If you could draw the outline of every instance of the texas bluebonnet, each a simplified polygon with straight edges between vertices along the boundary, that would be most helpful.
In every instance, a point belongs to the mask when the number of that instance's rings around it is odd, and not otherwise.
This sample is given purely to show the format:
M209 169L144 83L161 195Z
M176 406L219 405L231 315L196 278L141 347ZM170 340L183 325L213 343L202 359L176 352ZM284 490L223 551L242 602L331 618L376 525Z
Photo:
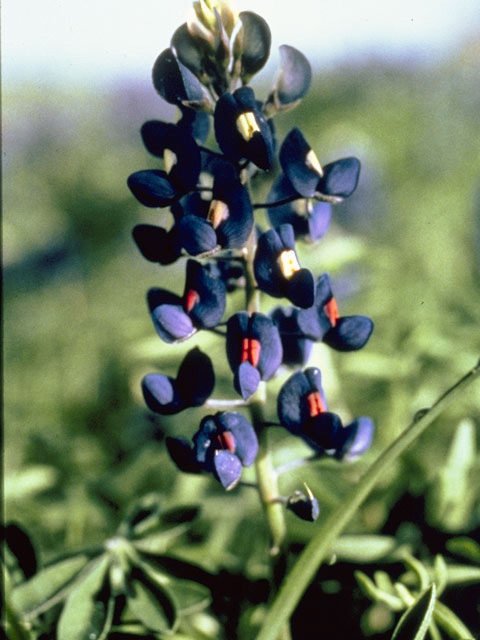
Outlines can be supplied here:
M243 468L253 464L259 449L257 434L267 427L254 409L270 391L267 383L283 369L307 366L314 342L322 341L338 351L358 350L368 342L374 323L364 315L340 315L328 273L317 276L299 263L296 242L316 242L326 234L332 218L332 207L355 192L360 173L360 161L352 156L322 164L299 127L292 128L278 145L272 118L296 106L307 93L312 79L311 65L302 53L289 45L280 46L280 66L274 85L264 98L249 85L253 76L264 66L270 54L271 36L267 21L251 11L236 13L226 0L195 0L194 17L175 31L169 47L160 54L153 67L153 85L163 99L180 109L176 124L150 120L141 127L141 139L158 164L130 175L128 186L140 203L151 209L169 209L157 224L141 223L134 228L133 238L145 259L164 265L187 259L184 291L182 296L163 288L151 288L147 297L153 323L160 337L169 344L192 337L199 330L215 331L225 340L226 356L233 374L233 387L242 399L222 402L231 409L243 402L251 417L233 409L204 417L191 441L184 436L167 438L168 451L180 470L193 473L210 472L228 491L239 483ZM337 414L328 410L319 368L311 367L294 371L282 385L277 402L279 423L293 435L301 438L317 453L341 460L354 459L370 447L374 430L372 419L363 416L346 425ZM147 374L141 385L148 408L160 414L171 414L203 405L213 406L214 370L210 357L195 347L186 355L175 378L162 373ZM304 520L315 520L319 513L317 502L309 489L298 491L283 501L286 507ZM252 178L261 172L273 174L278 165L282 171L273 178L265 203L252 202ZM291 302L266 312L256 297L260 293ZM263 208L272 227L261 232L253 213ZM227 294L244 288L247 301L242 309L237 295L227 307Z

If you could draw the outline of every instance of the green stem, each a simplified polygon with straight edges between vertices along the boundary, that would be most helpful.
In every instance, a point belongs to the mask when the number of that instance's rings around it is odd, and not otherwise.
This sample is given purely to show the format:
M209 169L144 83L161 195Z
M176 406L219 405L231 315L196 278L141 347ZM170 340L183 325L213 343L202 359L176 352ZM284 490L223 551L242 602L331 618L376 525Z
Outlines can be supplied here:
M354 488L350 492L347 497L320 526L316 533L301 554L290 572L286 577L278 594L265 618L257 640L276 640L281 630L293 612L304 592L315 575L321 562L330 551L333 543L354 515L356 511L382 476L386 473L395 460L403 453L455 398L461 395L480 373L480 360L477 365L443 394L430 409L417 413L410 425L377 459Z
M271 556L278 556L281 552L284 544L286 533L286 528L284 508L283 504L278 501L279 492L277 474L274 467L271 453L268 441L268 429L260 427L258 435L259 439L259 452L256 459L255 465L259 492L266 515L272 541L270 550ZM252 418L255 426L262 422L263 412L263 398L254 401L250 406ZM260 389L261 396L265 396L264 395Z
M259 388L249 405L250 413L253 425L258 435L259 441L259 451L255 464L259 493L266 515L271 536L272 544L270 551L272 556L279 556L285 540L286 530L284 508L282 504L277 501L279 495L278 486L278 477L274 467L268 441L268 430L264 426L265 421L263 409L266 401L266 390L264 382L260 382ZM255 278L253 263L256 249L255 234L255 229L253 229L247 244L245 254L246 298L246 309L249 314L260 312L260 297Z

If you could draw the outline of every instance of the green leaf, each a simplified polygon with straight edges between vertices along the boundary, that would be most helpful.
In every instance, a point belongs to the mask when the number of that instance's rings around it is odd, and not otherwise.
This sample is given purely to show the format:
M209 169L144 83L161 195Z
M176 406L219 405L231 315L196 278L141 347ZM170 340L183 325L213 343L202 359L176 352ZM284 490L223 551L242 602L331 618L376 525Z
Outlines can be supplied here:
M448 582L448 568L446 564L445 560L442 555L438 554L435 557L433 570L434 578L437 589L437 597L439 597L444 590Z
M127 604L129 612L150 631L161 632L165 632L172 631L176 624L177 618L176 606L172 597L165 588L154 582L137 570L133 570L128 582L127 597Z
M206 608L211 603L211 591L205 586L195 582L183 580L171 579L168 589L172 592L179 607L181 615L188 615Z
M58 475L54 467L46 465L31 465L25 469L7 474L4 481L4 498L6 502L11 501L18 501L46 490L50 488L56 483Z
M431 621L436 599L436 586L432 583L430 587L412 604L402 616L398 624L395 629L391 640L423 640L426 634Z
M108 554L104 554L72 591L68 597L59 619L57 633L57 640L97 640L100 636L105 634L105 627L111 626L111 616L109 616L109 607L101 600L96 599L104 584L106 575L111 559Z
M84 555L77 555L66 559L51 565L38 573L28 581L15 588L12 593L12 603L16 610L25 615L32 611L41 605L46 604L61 590L68 585L85 566L88 561L88 557ZM52 605L58 601L56 597L52 602Z
M400 598L390 592L386 592L381 589L365 574L359 571L355 571L354 574L360 588L364 594L374 602L381 602L387 605L391 610L398 611L404 609L404 605Z
M464 529L470 523L477 495L477 485L475 481L474 470L476 452L475 429L473 422L469 420L463 420L458 426L453 437L446 462L441 468L427 497L427 516L430 523L444 531L455 532Z
M473 635L453 611L450 610L447 606L440 602L437 601L434 613L434 618L437 623L449 636L451 638L455 640L474 640Z
M157 555L165 553L174 541L188 530L189 524L178 525L167 530L160 531L156 533L136 539L132 541L133 546L138 550L143 552Z
M394 555L398 547L398 545L394 537L377 535L344 535L335 541L332 547L332 551L338 560L359 563L365 563L376 562L380 560L391 559L392 561L399 558Z
M426 568L420 561L410 554L406 553L403 558L405 563L415 574L417 578L418 582L418 586L419 590L423 592L428 586L430 579L428 572Z
M447 570L447 582L449 586L473 584L480 584L480 567L476 567L459 565L448 565Z
M475 563L480 564L480 544L471 538L466 536L458 536L447 541L446 546L449 552L463 557Z

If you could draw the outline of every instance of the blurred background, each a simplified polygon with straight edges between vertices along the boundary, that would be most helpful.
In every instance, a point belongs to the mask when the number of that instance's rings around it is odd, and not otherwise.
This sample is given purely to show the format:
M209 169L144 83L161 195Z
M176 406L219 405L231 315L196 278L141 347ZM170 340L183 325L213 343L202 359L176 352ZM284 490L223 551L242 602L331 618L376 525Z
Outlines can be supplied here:
M174 119L176 111L157 96L149 80L152 63L189 12L190 3L141 0L135 2L48 0L6 0L2 3L3 121L4 398L6 516L26 526L47 559L64 549L98 541L112 534L127 504L147 492L160 491L166 504L211 500L211 516L221 507L228 516L209 547L218 564L239 561L229 552L239 535L265 535L256 496L244 490L228 497L208 479L180 475L167 458L163 441L165 433L192 436L204 411L197 411L160 421L146 412L138 389L141 377L152 370L175 374L181 355L197 343L212 352L219 375L216 395L226 398L230 381L218 336L201 336L179 347L164 346L153 331L144 296L151 285L183 290L182 268L175 265L161 270L141 257L130 236L137 222L164 223L165 213L141 208L126 187L126 177L134 171L157 166L141 145L139 128L147 118ZM336 466L297 472L284 480L285 494L307 479L325 511L332 507L378 452L407 425L415 411L430 404L474 364L479 355L480 191L480 16L476 0L412 2L344 1L336 6L305 0L256 0L255 6L238 2L239 10L254 10L269 22L273 38L271 61L252 82L259 97L265 97L273 81L281 43L292 44L306 53L315 71L313 87L298 109L275 120L279 139L299 123L323 164L349 154L362 159L361 185L348 202L335 208L333 228L317 246L300 249L302 262L318 274L328 269L334 276L342 312L370 314L377 326L369 345L358 354L333 354L318 346L314 358L324 372L331 408L346 418L367 413L379 425L373 451L366 458L341 471ZM352 527L354 531L387 531L396 504L406 495L421 501L416 528L429 527L445 533L474 531L480 524L478 496L479 459L474 445L480 426L478 394L474 390L440 419L372 494ZM439 468L445 464L457 425L465 425L470 456L462 469L465 490L453 505L435 491ZM305 452L300 445L278 433L277 457L282 462ZM310 525L288 518L293 541L302 542L310 536ZM265 197L267 182L260 182L257 197Z

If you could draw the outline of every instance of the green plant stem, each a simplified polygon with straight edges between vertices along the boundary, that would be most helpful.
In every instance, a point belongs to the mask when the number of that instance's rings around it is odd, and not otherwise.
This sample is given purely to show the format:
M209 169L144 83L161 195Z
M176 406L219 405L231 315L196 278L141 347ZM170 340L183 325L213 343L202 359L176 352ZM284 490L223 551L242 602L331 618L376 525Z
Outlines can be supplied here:
M259 492L266 515L271 536L271 545L270 552L272 556L276 556L280 554L284 544L286 533L286 529L284 507L282 503L278 501L279 492L278 487L278 478L273 464L272 457L268 441L268 429L260 427L258 435L259 439L259 452L257 456L255 465ZM255 399L250 406L251 415L255 426L261 421L263 410L263 401Z
M393 463L445 409L449 405L464 392L480 373L480 360L477 365L443 394L430 409L417 413L412 422L404 432L381 454L346 498L321 525L301 554L290 572L286 577L274 602L263 621L257 640L276 640L281 630L293 612L302 595L316 573L321 562L329 552L334 541L348 523L378 481Z
M277 591L279 583L283 576L282 566L283 560L283 552L286 535L286 529L284 505L278 501L279 492L278 487L278 476L275 469L269 444L268 429L265 425L264 408L266 400L266 387L264 382L260 382L259 387L249 405L250 414L253 425L258 435L259 445L259 451L256 459L255 467L259 494L266 516L271 538L270 553L273 561L272 570L272 594ZM249 314L260 312L260 297L255 278L253 264L256 249L255 234L255 229L253 229L245 250L246 302L246 309ZM275 640L291 640L291 636L288 621L285 619L275 636Z
M264 382L260 382L259 388L249 405L250 413L253 425L258 435L259 441L259 452L257 456L255 466L260 497L265 511L272 540L271 555L278 556L281 552L285 540L286 530L284 508L282 504L277 501L279 495L278 486L278 477L274 467L268 441L268 430L264 425L265 421L263 409L266 401L266 390ZM246 309L249 314L260 312L260 297L255 278L253 264L256 249L255 236L255 229L253 229L246 247L245 258L246 292Z

